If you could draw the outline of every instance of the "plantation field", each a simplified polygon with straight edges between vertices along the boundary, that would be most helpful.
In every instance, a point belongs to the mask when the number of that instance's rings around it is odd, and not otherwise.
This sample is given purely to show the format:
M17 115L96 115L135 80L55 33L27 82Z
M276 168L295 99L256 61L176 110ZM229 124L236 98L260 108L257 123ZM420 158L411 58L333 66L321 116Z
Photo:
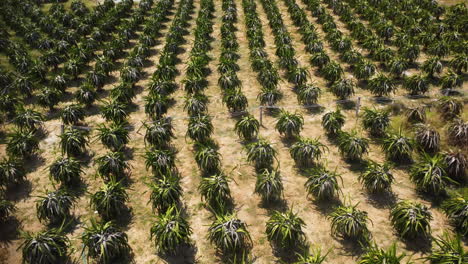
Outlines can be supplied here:
M423 263L468 263L468 190L467 186L468 152L467 71L468 11L464 1L441 1L432 6L429 0L374 1L370 0L169 0L123 1L114 5L107 1L62 1L63 11L54 4L31 0L7 0L0 3L0 225L0 263L20 263L29 255L29 263L384 263L371 258L378 247L386 251L394 245L401 260L387 263ZM66 241L66 254L54 253L58 259L41 262L25 247L32 247L30 235L59 228L58 237ZM100 233L92 228L93 223L113 222L113 232L128 242L118 250L109 245L107 255L90 251L100 247L83 238L83 234ZM394 213L409 200L427 214L428 225L407 232L400 229ZM457 255L452 251L440 248L437 242L450 237L455 245L457 235L460 255L457 262L443 262L435 257L439 253ZM76 161L81 170L69 180L54 171L61 158ZM62 208L46 197L70 197L68 211L56 215L41 205L48 201L50 207ZM77 40L50 30L40 18L47 15L52 25L77 34ZM180 224L180 238L173 244L163 240L175 223ZM343 230L338 218L349 220L356 232ZM58 47L61 39L72 44L61 51ZM382 176L373 182L364 176L372 173ZM447 208L451 201L461 210L456 213ZM67 14L79 22L64 22L63 14ZM279 222L283 224L277 234L270 230ZM314 149L307 153L299 144L307 144ZM405 14L401 21L393 20L395 14ZM38 40L27 32L33 29L39 35ZM294 225L290 238L282 235ZM441 3L446 10L436 19ZM236 243L225 245L222 240L234 239ZM399 152L388 145L407 148ZM53 40L50 48L43 39ZM151 128L160 129L151 137ZM184 224L192 229L184 234ZM227 233L226 220L232 225ZM339 121L329 120L330 114ZM104 201L106 196L115 203Z

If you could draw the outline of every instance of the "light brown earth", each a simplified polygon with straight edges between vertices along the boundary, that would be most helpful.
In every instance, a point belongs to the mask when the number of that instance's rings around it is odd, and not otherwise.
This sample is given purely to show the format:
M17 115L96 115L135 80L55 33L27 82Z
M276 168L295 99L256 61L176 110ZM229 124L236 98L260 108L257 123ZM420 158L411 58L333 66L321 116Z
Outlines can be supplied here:
M219 1L215 9L214 28L210 67L212 74L208 77L209 87L205 92L210 98L209 111L212 116L215 129L213 137L219 144L223 160L223 169L231 174L232 180L230 185L239 218L247 223L253 242L252 254L258 264L279 263L273 253L265 233L265 224L268 219L269 210L261 206L260 197L253 193L256 178L252 166L247 163L244 148L234 131L235 118L231 118L221 100L221 91L217 84L218 75L216 67L220 52L220 30L222 10ZM155 217L149 204L149 188L145 185L149 180L142 155L144 151L143 130L138 130L146 117L143 106L143 97L149 92L146 88L164 43L164 37L159 37L157 45L152 48L153 54L149 59L152 63L145 67L146 76L137 84L140 88L137 96L133 101L136 106L128 121L134 126L128 146L130 157L132 183L128 191L130 198L128 205L133 216L125 231L129 237L129 243L133 250L135 263L165 263L156 254L152 243L149 238L149 230ZM388 203L379 202L369 197L358 182L358 170L342 159L336 146L328 140L320 124L321 113L312 113L298 106L296 96L285 80L280 86L285 96L278 105L290 111L297 111L303 115L305 123L301 136L318 138L330 148L323 159L329 168L337 170L343 177L342 199L353 204L359 203L358 208L367 212L372 223L369 227L378 246L387 247L396 241L399 251L413 255L414 263L423 263L418 258L425 255L400 241L390 225ZM274 128L275 118L264 114L260 136L270 141L278 152L279 167L283 178L285 190L284 200L306 223L305 231L309 243L329 252L326 264L355 263L359 257L351 254L342 243L330 236L330 221L326 218L331 205L321 206L308 197L304 185L306 178L298 172L289 154L288 148ZM184 90L178 89L172 96L176 101L167 114L174 118L174 125L177 138L173 142L178 151L177 166L181 173L184 199L193 233L192 237L197 249L195 257L198 264L221 263L216 256L214 248L206 239L208 226L211 222L211 214L204 207L197 189L200 179L200 174L194 161L191 141L186 140L187 120L183 105ZM33 170L27 175L31 189L24 195L19 194L15 201L18 209L15 216L21 224L21 230L36 232L45 227L37 220L35 208L36 196L54 188L47 175L47 167L60 153L57 136L59 132L60 120L56 117L45 122L44 127L48 134L41 142L39 154L41 161L27 166ZM249 52L245 33L244 16L241 0L236 0L238 14L237 31L240 59L238 63L242 69L237 73L243 83L243 91L249 100L250 112L258 117L259 113L256 97L260 89L255 73L251 70L248 56ZM96 175L96 167L91 161L83 176L87 189L77 202L74 211L79 223L69 235L73 245L72 258L80 262L82 225L95 215L89 207L89 193L95 192L102 183ZM407 168L394 169L396 181L393 190L397 199L409 199L421 202L429 206L434 217L431 225L434 236L452 228L439 208L416 193L414 184L409 181ZM283 16L283 20L291 34L301 65L310 67L299 33L292 23L283 1L277 1ZM16 238L7 244L0 244L0 263L21 263L21 254L16 250L22 240ZM262 21L267 44L266 50L273 61L277 62L272 32L261 4L257 2L257 11ZM335 109L335 98L327 90L325 81L310 68L312 80L324 91L318 103L329 110ZM181 62L177 66L181 73L176 80L179 84L184 77L186 63L193 41L193 34L186 36L187 42L181 47L186 51L179 55ZM398 101L407 106L419 104L434 99L438 90L434 86L428 99L411 100L404 97L405 93L401 88L397 93ZM344 130L349 131L355 129L367 137L355 115L355 110L345 110L347 119ZM102 155L106 150L94 137L93 131L88 149L91 157ZM362 96L362 106L384 107L384 105L376 104L367 91L358 88L356 96ZM368 158L378 162L384 162L384 156L378 145L372 142ZM445 138L445 125L433 110L429 115L431 121ZM86 119L88 126L95 126L104 120L95 112ZM189 32L193 32L196 16L199 9L199 1L195 1L195 6L190 23ZM402 115L396 115L392 117L394 129L404 123ZM108 92L118 81L118 70L114 81L104 87ZM320 27L307 11L311 22L321 31ZM0 155L4 155L5 144L1 144ZM440 1L451 4L459 1ZM466 121L468 117L466 110L463 117ZM67 102L59 104L58 108L63 107ZM468 89L466 81L462 89ZM327 44L327 53L332 53ZM167 32L167 28L162 31L163 36ZM190 263L180 261L174 263Z

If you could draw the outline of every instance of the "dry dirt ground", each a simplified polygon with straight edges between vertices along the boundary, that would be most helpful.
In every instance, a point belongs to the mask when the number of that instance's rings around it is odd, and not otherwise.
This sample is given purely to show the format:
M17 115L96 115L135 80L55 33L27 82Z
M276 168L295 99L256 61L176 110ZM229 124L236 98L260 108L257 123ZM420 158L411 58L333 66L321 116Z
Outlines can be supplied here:
M221 101L221 90L217 85L218 75L216 67L220 52L220 29L222 10L218 0L214 14L214 28L210 68L212 72L208 78L209 86L205 93L210 97L209 111L212 116L215 129L213 137L219 144L223 160L223 168L233 179L230 185L239 218L247 223L253 242L252 256L258 264L278 263L279 259L275 255L266 237L265 226L270 211L262 206L259 196L253 194L256 178L252 166L247 163L244 147L234 132L235 119L230 116ZM387 247L396 241L399 251L412 255L415 263L423 263L418 258L424 255L418 244L404 244L395 234L389 220L389 208L392 204L392 200L369 197L357 180L359 172L354 166L344 161L339 154L337 147L328 140L320 124L321 117L324 111L335 109L335 97L327 91L325 80L316 73L309 63L309 54L305 53L297 28L293 25L283 1L277 1L284 20L290 32L301 64L310 68L311 77L323 90L319 103L324 109L312 112L297 106L297 100L288 82L282 81L280 89L285 94L279 105L290 111L296 111L302 114L306 121L301 136L319 139L330 148L323 159L329 168L338 170L343 179L341 200L359 204L358 208L367 212L372 223L369 227L378 246ZM150 191L147 185L149 173L145 168L142 155L144 151L143 131L139 129L145 118L143 98L148 92L146 88L159 57L159 52L164 45L165 27L144 70L147 76L137 83L140 88L134 101L135 107L128 120L133 126L127 152L131 166L131 183L128 190L131 216L125 228L134 256L135 263L165 263L156 253L148 235L155 216L148 203ZM331 205L317 203L307 195L304 185L306 178L297 170L289 153L289 144L283 141L274 128L276 120L272 116L264 115L260 136L272 142L278 153L279 166L284 182L284 200L306 223L305 231L310 244L329 252L326 263L355 263L358 259L345 244L330 235L330 222L327 218ZM173 142L178 151L177 166L181 173L184 199L193 233L192 238L196 246L195 260L201 264L220 263L213 246L206 240L208 227L212 220L210 212L204 208L198 189L200 174L194 160L192 145L185 137L187 129L187 117L183 107L184 90L178 89L172 96L175 102L167 114L174 118L176 137ZM47 176L47 168L60 153L58 142L60 119L53 117L44 124L47 134L40 144L39 160L27 165L32 171L27 175L29 184L14 195L17 209L15 216L22 230L36 232L45 227L37 220L35 206L36 197L46 190L55 189ZM91 160L83 175L86 192L81 195L73 212L78 222L69 234L73 247L72 258L81 262L81 252L80 235L83 231L82 226L95 216L89 206L89 193L93 193L102 185L91 158L105 153L105 148L96 139L93 131L88 149ZM241 0L235 0L238 12L237 32L241 70L237 73L243 83L243 92L248 97L252 115L259 116L257 95L261 89L255 74L251 69L248 56L249 52L245 33L244 14ZM396 199L409 199L418 201L429 206L434 217L431 226L435 236L452 228L438 206L418 195L409 179L407 168L399 167L394 170L396 181L393 187ZM21 263L21 254L16 249L22 241L16 237L0 245L1 263L12 264ZM261 4L257 2L257 11L263 24L269 57L276 62L275 49L272 32ZM175 80L179 83L185 76L185 66L193 41L193 35L189 33L183 46L184 52L179 55L180 62L177 66L181 73ZM347 119L344 130L349 131L356 129L362 136L367 136L355 114L355 109L345 110ZM407 106L420 104L434 99L438 92L435 86L428 98L415 100L405 98L405 92L400 88L396 95L399 102ZM362 106L388 107L374 102L368 91L358 89L356 96L363 97ZM378 162L384 162L384 156L378 145L372 142L368 158ZM96 109L86 118L85 123L92 127L104 122ZM193 32L200 1L195 1L188 31ZM444 123L431 111L430 119L440 130L441 134L445 136ZM396 115L391 118L395 129L404 123L402 115ZM108 91L118 82L119 74L116 70L114 81L104 87ZM320 25L307 13L309 18L323 36ZM186 260L190 256L180 257L175 263L193 263ZM326 45L326 51L339 61L338 56ZM63 102L56 108L60 108L71 102ZM70 87L69 92L75 91L76 87ZM340 22L340 29L347 33ZM4 144L0 149L4 156ZM403 126L410 134L410 128ZM468 89L466 81L463 88ZM468 118L466 111L463 119ZM164 25L171 25L169 20Z

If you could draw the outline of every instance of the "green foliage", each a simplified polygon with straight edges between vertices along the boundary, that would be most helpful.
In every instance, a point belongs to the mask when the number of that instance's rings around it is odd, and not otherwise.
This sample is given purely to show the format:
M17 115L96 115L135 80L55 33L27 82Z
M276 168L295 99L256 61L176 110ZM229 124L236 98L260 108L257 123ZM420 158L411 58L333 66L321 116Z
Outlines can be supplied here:
M383 163L382 165L373 161L368 161L365 170L360 174L359 179L360 181L367 190L372 193L391 192L391 186L394 180L392 173L390 171L392 167L389 163Z
M390 124L390 116L389 118L390 112L387 110L380 110L380 111L375 109L373 110L368 108L364 108L363 118L362 123L364 128L368 130L372 136L379 137L383 136L385 133Z
M257 170L264 168L270 168L275 160L277 155L276 151L269 142L263 139L259 139L258 141L251 143L247 145L247 161L254 163Z
M357 205L351 206L339 206L330 214L329 218L331 219L332 223L331 230L332 228L332 235L341 237L347 239L356 240L364 244L366 244L370 238L371 234L367 227L368 217L367 212L357 209Z
M428 208L425 205L407 200L405 200L396 204L392 209L390 213L390 219L393 226L397 231L399 236L409 239L422 236L429 236L431 231L430 221L432 220L432 215Z
M85 112L81 106L76 104L65 106L61 112L61 117L63 124L68 125L76 125L79 121L83 121L85 117Z
M166 175L171 172L175 167L175 158L176 152L171 149L159 149L153 148L146 151L145 156L145 164L147 169L151 168L154 176L159 177L163 175Z
M2 198L0 198L0 223L5 223L14 212L16 209L15 205L11 202Z
M237 134L240 138L248 141L251 140L255 139L257 137L260 125L259 121L252 115L248 114L242 117L236 122L235 126L235 130Z
M333 83L331 87L331 91L337 98L341 100L345 100L354 95L355 91L354 90L355 86L354 82L350 79L340 79Z
M432 264L443 264L450 263L457 264L468 263L468 253L465 249L462 241L460 236L452 236L445 232L442 236L435 238L435 242L436 246L432 251L426 258Z
M344 116L338 108L336 111L327 113L322 117L322 121L321 123L323 127L327 132L328 133L332 135L337 135L341 130L341 129L345 122L345 118Z
M234 214L225 214L223 215L216 215L216 219L214 221L210 226L208 230L208 238L217 248L221 250L225 253L233 253L242 251L246 252L251 246L252 241L251 240L250 234L247 229L247 225L242 221Z
M321 200L328 200L332 199L337 198L341 191L339 185L339 179L342 183L342 177L336 171L330 171L321 165L318 165L309 171L307 180L305 184L306 189L309 195L313 195L316 199Z
M209 176L202 178L199 188L200 193L205 200L212 209L216 212L224 212L227 206L231 201L231 192L229 186L230 179L222 172Z
M379 74L369 80L368 87L370 91L372 94L380 97L384 96L388 96L396 90L396 86L392 78L389 77L381 73Z
M97 211L102 218L108 220L114 218L118 216L125 210L126 206L125 204L129 199L124 186L113 178L101 187L99 191L91 195L90 199L90 203L93 209Z
M438 106L438 110L442 117L446 120L451 120L456 118L460 116L463 111L463 103L458 100L454 98L446 96L442 96L444 97L439 98L437 108Z
M9 156L20 158L20 159L30 157L34 155L38 149L39 145L39 141L36 137L32 131L16 131L9 135L8 142L6 149Z
M154 121L149 124L145 123L144 124L146 131L144 139L146 144L150 144L152 146L159 146L163 148L169 147L171 141L174 136L173 128L171 119L166 117L167 118L162 118Z
M99 223L92 219L90 225L85 227L85 230L81 237L83 245L83 251L87 250L89 258L95 259L99 263L107 264L114 263L116 260L125 256L130 252L130 248L127 235L116 227L112 222L107 222Z
M458 230L463 236L468 236L468 200L461 197L455 197L445 201L442 205L442 207L450 220Z
M157 210L160 212L166 212L170 208L174 206L178 206L180 199L182 195L182 189L180 185L180 179L178 174L172 173L173 174L166 175L152 182L149 186L151 190L150 201L152 205L153 210Z
M298 260L292 264L323 264L328 254L322 255L321 250L319 249L314 249L312 253L312 254L308 251L306 251L302 254L297 254L298 256Z
M46 222L54 224L59 224L70 216L70 211L72 208L74 199L65 189L60 189L52 192L48 192L43 196L39 196L39 198L36 202L36 207L37 215L40 221Z
M305 242L305 234L302 229L305 225L305 222L295 213L291 210L290 210L283 213L278 211L273 211L272 215L266 224L266 232L268 239L274 243L278 248L285 249L294 249L298 246L302 246Z
M200 115L198 116L191 116L189 120L188 126L187 133L186 135L190 137L193 141L203 142L208 140L213 132L213 126L211 122L211 118L207 115Z
M403 253L401 254L397 254L397 247L395 243L390 246L387 250L379 248L377 244L373 243L367 248L365 254L361 258L358 264L400 264L407 255ZM412 264L413 262L407 260L406 264Z
M324 153L324 152L328 151L328 147L319 141L319 139L299 138L300 139L291 146L290 151L291 156L294 160L298 166L308 167L312 166L315 162L319 161Z
M69 127L71 128L65 128L63 132L60 136L60 143L62 154L66 154L68 156L77 156L83 154L86 150L88 132L86 130L75 128Z
M429 89L429 81L427 77L422 75L412 75L412 76L405 78L404 82L403 87L410 92L410 95L421 95L427 93Z
M187 220L184 218L175 206L172 206L167 209L165 213L159 215L150 230L150 236L152 241L154 239L155 246L157 251L162 254L172 255L176 255L181 246L186 245L190 243L190 238L192 231Z
M392 133L388 134L383 140L382 148L387 158L393 161L402 163L406 163L412 161L412 154L414 147L413 140L404 136L402 133L401 128L398 133Z
M410 178L416 185L419 190L433 194L439 194L445 191L446 187L451 183L455 183L447 175L446 171L447 165L443 156L439 154L432 156L424 154L421 161L417 163L412 166L410 174Z
M281 199L283 192L283 185L281 177L279 170L275 170L263 169L257 174L257 178L255 188L255 192L261 196L263 201L268 202L277 201Z
M27 179L26 178L26 173L25 169L23 165L20 161L11 158L7 159L3 159L0 163L0 188L1 186L5 187L17 184L22 182Z
M290 138L299 136L300 132L302 129L304 123L304 119L303 118L300 114L294 113L290 113L286 111L282 110L280 113L275 126L276 129L279 133L287 138Z
M221 166L221 156L219 152L217 151L216 147L211 144L204 144L198 143L196 146L195 160L197 164L201 171L205 173L215 173L219 171Z
M99 124L97 137L98 137L103 145L112 150L116 151L120 149L126 145L129 141L130 137L129 138L129 133L126 127L127 125L124 123L112 123L108 126L101 124L100 126Z
M357 132L353 131L355 132L350 133L346 132L340 132L338 138L338 145L341 155L347 159L351 161L356 161L361 160L363 155L368 152L369 147L369 143L368 139L357 136Z
M44 264L59 263L64 260L68 253L68 249L70 245L70 241L61 229L54 229L56 228L36 233L31 233L27 232L22 234L23 240L20 246L22 250L23 259L23 263L34 264Z
M129 168L129 164L125 161L123 152L116 151L118 152L109 152L95 159L95 161L98 166L97 170L99 174L105 181L109 181L113 178L120 179L126 175L126 172Z

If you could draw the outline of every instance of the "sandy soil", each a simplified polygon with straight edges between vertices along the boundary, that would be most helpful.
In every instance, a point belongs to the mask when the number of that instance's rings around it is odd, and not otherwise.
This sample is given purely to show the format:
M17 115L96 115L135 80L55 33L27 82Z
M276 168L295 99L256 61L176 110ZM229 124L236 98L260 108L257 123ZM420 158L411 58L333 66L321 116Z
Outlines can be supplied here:
M239 218L247 223L253 242L252 254L258 264L278 263L279 259L274 253L265 235L265 225L270 211L262 206L258 195L253 194L256 178L252 166L247 163L244 148L234 131L235 119L231 118L221 100L221 91L217 84L219 76L216 67L220 52L220 42L214 41L209 55L214 59L210 64L211 74L208 78L209 84L206 94L210 97L209 112L213 117L214 133L213 138L218 142L223 159L223 169L230 174L233 180L230 186ZM127 145L132 179L128 192L130 197L128 205L133 215L125 228L134 254L134 263L165 263L155 252L154 247L149 238L149 232L154 216L149 203L148 173L145 168L142 155L144 150L143 131L139 129L145 119L143 98L148 92L146 88L159 57L159 51L164 45L165 28L162 33L144 70L146 75L138 84L138 96L132 101L136 106L128 119L134 128L131 132L131 142ZM339 154L337 147L328 140L320 124L321 113L312 113L298 106L296 97L287 81L282 81L280 88L285 95L279 105L289 110L301 113L306 121L301 136L319 139L329 147L329 152L323 157L330 169L336 168L343 180L341 200L349 201L368 213L371 221L370 229L377 244L386 248L396 241L399 251L413 255L415 263L422 263L418 258L424 255L415 244L404 244L394 233L389 221L389 206L393 203L368 196L357 179L359 172L355 166L344 161ZM278 152L279 164L285 187L284 200L305 221L307 240L311 245L320 247L325 251L330 250L326 263L354 263L358 258L342 242L330 236L330 221L326 218L333 205L316 203L312 198L308 198L304 185L306 178L299 172L289 154L289 144L285 143L274 128L276 121L272 116L264 115L260 136L269 140ZM204 208L197 188L200 181L200 175L194 160L191 142L186 141L187 122L183 104L184 90L179 89L171 96L176 100L167 115L173 117L176 136L173 142L178 151L177 164L182 176L183 197L193 232L192 238L197 248L195 255L197 263L220 263L213 246L206 239L208 227L212 220L211 213ZM40 143L40 160L28 165L31 171L28 175L29 185L12 195L18 209L15 215L23 230L35 232L45 228L37 219L35 209L36 196L54 188L46 173L47 166L60 154L58 142L60 119L53 115L44 125L48 134ZM235 0L238 12L237 33L240 59L238 63L241 69L237 74L243 83L243 91L248 99L252 114L259 116L257 96L261 86L256 80L256 74L251 70L248 56L249 52L245 32L244 15L241 0ZM445 217L436 204L418 195L405 167L399 167L393 171L396 181L393 188L396 198L416 200L429 206L434 216L431 226L435 235L451 229ZM298 30L292 23L282 0L276 1L283 15L284 23L290 32L301 65L309 67L312 80L322 88L323 94L318 101L326 110L335 108L335 98L327 90L325 81L308 63L310 55L305 52ZM72 258L79 259L81 251L80 238L82 227L94 215L89 206L89 195L85 192L77 202L74 212L79 224L69 234L73 246ZM190 22L189 33L182 47L185 51L177 57L182 61L177 66L181 74L175 80L179 84L185 75L185 66L193 41L193 31L200 1L195 1L195 6ZM21 241L14 237L9 243L0 243L0 263L21 263L21 254L16 250ZM257 11L262 21L269 57L276 62L274 38L261 4L258 0ZM93 193L100 187L101 181L96 175L96 168L91 161L83 176L88 193ZM367 136L355 114L355 109L344 111L347 119L344 131L358 130L363 136ZM429 98L416 100L407 99L402 88L397 92L398 100L407 105L417 105L433 99L436 92L435 87ZM358 88L356 96L362 96L362 106L384 107L387 105L376 104L367 91ZM214 15L214 39L219 40L222 10L218 1ZM106 152L105 148L93 138L88 148L91 159ZM384 160L380 147L373 142L367 158L380 162ZM430 122L436 126L445 139L444 124L435 113L430 112ZM86 118L87 125L94 126L103 122L97 109ZM119 74L116 70L113 82L107 84L104 89L107 93L118 82ZM403 122L402 116L393 116L392 120L395 128ZM309 19L324 37L320 26L307 11ZM338 57L325 42L327 52L339 62ZM0 155L4 155L4 145L0 145ZM59 108L71 102L61 102ZM296 1L303 8L301 0ZM466 81L463 90L468 88ZM171 25L168 20L164 25ZM191 263L175 261L174 263ZM465 111L465 121L468 116ZM343 33L348 33L344 28Z

